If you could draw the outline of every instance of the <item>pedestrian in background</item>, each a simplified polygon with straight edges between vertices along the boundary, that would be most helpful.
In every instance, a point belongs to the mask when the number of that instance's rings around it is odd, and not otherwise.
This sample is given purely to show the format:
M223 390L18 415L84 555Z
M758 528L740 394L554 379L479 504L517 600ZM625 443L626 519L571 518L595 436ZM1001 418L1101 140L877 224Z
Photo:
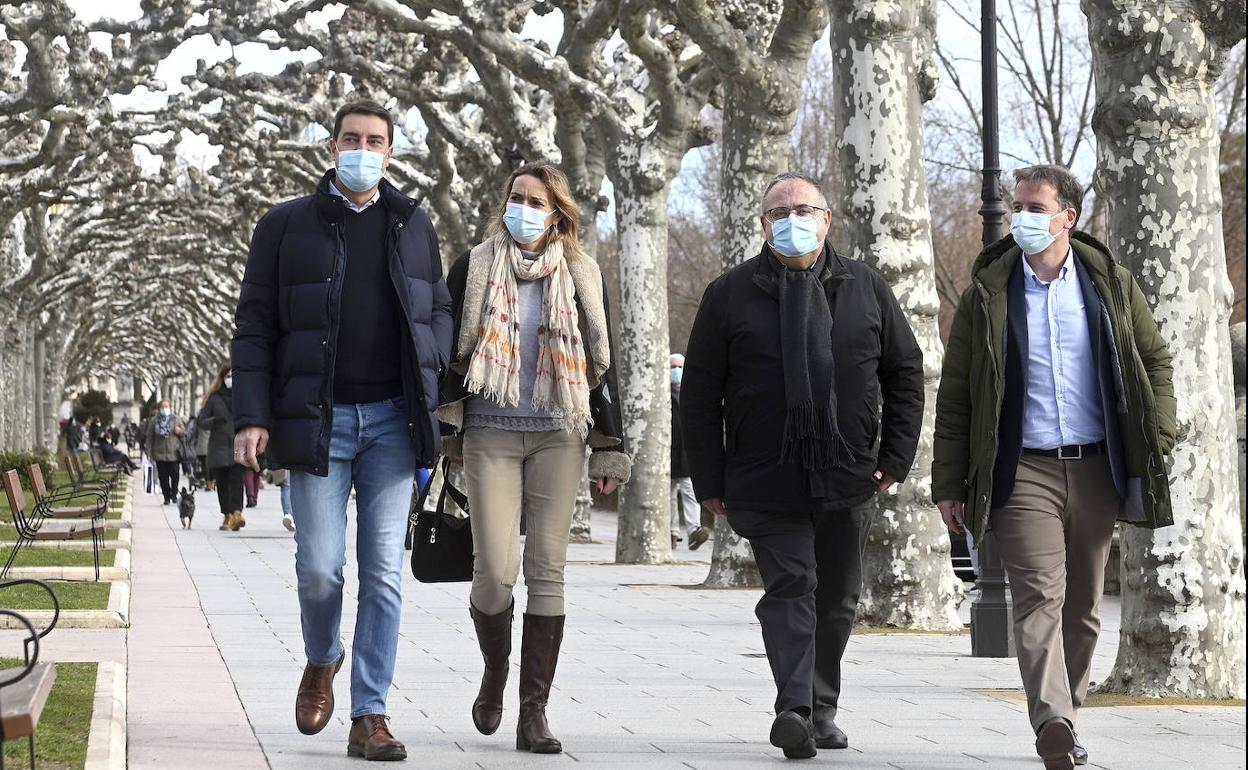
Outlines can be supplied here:
M243 513L243 466L236 462L233 448L234 436L232 378L232 365L228 362L223 364L210 386L198 418L199 425L210 432L207 459L207 467L215 485L220 509L223 519L219 529L237 531L247 525Z
M177 498L180 470L182 439L185 432L185 422L183 418L175 414L170 400L162 400L159 404L158 412L149 419L146 428L145 446L149 457L155 463L164 505L174 504Z
M688 469L688 464L685 452L680 412L680 393L685 357L678 353L672 353L669 359L670 369L672 422L670 521L672 549L676 548L677 543L686 535L688 550L696 550L709 539L711 531L701 523L701 507L696 498Z

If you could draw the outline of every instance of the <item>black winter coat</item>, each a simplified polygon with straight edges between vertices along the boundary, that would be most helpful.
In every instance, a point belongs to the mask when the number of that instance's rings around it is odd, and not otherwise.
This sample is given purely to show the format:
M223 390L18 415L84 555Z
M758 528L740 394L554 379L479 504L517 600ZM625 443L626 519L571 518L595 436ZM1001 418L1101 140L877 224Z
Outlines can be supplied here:
M688 461L685 453L680 402L680 390L673 384L671 391L671 409L672 413L671 432L671 461L670 474L673 479L689 477Z
M283 468L327 475L333 396L332 391L345 257L343 226L346 201L328 190L335 171L328 171L313 194L280 204L259 220L254 233L238 305L232 351L235 431L255 425L269 430L268 456ZM386 248L390 264L390 274L405 320L401 358L404 397L419 466L431 467L442 448L433 410L437 407L439 379L448 362L452 345L451 301L443 277L438 241L430 220L418 204L383 179L379 191L389 219Z
M209 397L196 420L198 430L209 432L207 460L207 468L211 470L235 465L233 455L234 423L231 405L231 390L223 388Z
M832 353L836 362L837 426L858 459L851 465L826 471L825 487L836 491L834 497L812 499L807 473L800 465L779 463L786 408L776 271L764 260L774 260L765 245L763 253L724 273L708 286L700 305L687 347L681 392L682 426L690 473L698 501L720 497L727 508L760 512L806 512L842 509L868 500L878 487L872 475L878 469L901 480L908 474L915 456L923 414L924 393L922 353L900 307L886 281L867 264L837 255L829 242L825 248L828 256L821 273L833 319Z

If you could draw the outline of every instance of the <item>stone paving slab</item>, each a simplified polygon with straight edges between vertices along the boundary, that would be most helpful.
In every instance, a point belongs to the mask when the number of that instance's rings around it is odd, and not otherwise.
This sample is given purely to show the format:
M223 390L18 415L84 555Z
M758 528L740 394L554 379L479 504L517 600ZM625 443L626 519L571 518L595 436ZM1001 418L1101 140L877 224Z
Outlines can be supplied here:
M467 610L467 584L422 585L406 576L398 664L389 706L393 727L420 768L514 768L580 766L599 768L775 768L784 759L766 741L774 695L753 609L758 591L679 589L702 581L711 550L677 551L678 564L654 567L614 565L614 517L598 512L594 521L595 544L572 546L568 574L568 627L549 712L553 730L564 741L564 755L539 757L514 751L516 659L500 733L485 737L475 732L468 713L482 665ZM147 648L165 646L165 653L140 665L153 682L195 671L194 697L165 691L166 731L131 738L131 766L153 766L173 745L210 765L286 768L360 768L360 763L345 756L349 694L349 662L335 682L339 708L329 726L317 737L300 736L293 725L293 696L303 664L291 536L281 528L276 490L268 489L240 533L224 533L205 525L182 532L172 507L162 510L167 529L159 544L179 555L185 577L146 587L146 596L162 601L161 626L147 629ZM1037 768L1024 707L976 690L1019 687L1016 661L971 658L968 637L953 635L854 635L846 651L842 724L852 739L850 750L822 752L814 762L856 768ZM1245 721L1243 709L1105 708L1085 710L1079 730L1092 753L1092 767L1115 769L1146 767L1243 768ZM1093 680L1107 675L1116 652L1118 603L1108 597L1102 640L1093 667ZM356 586L353 545L348 548L342 637L351 643ZM136 631L142 622L138 592L143 580L145 530L136 533ZM136 526L144 523L142 498L136 500ZM177 571L164 552L160 568ZM517 608L524 607L523 587L517 589ZM206 668L214 674L201 682L198 670Z

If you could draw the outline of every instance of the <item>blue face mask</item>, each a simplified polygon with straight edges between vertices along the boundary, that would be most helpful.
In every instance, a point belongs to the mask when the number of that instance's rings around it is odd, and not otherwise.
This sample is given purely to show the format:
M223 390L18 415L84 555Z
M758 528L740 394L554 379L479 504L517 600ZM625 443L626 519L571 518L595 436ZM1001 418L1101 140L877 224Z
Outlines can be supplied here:
M336 180L351 191L361 193L371 190L379 184L383 174L384 154L361 149L339 151Z
M516 203L508 203L503 218L504 223L512 238L519 244L529 244L539 240L548 228L546 221L548 213Z
M1056 240L1056 236L1049 231L1050 224L1054 218L1064 215L1064 211L1050 217L1041 213L1023 212L1018 212L1012 215L1011 226L1011 233L1022 251L1029 256L1042 252Z
M817 223L816 218L802 219L791 213L789 217L772 223L772 246L780 254L787 257L796 257L817 251L821 244L816 231Z
M683 374L683 368L677 367L672 367L670 371L671 373L671 384L678 385L681 383Z

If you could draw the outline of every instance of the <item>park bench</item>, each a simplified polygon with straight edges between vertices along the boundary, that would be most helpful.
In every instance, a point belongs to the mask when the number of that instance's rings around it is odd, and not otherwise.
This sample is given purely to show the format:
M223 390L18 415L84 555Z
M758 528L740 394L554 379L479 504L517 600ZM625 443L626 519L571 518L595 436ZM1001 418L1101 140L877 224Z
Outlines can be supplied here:
M29 632L23 641L23 667L0 670L0 770L5 766L3 744L13 739L28 738L30 769L36 768L36 731L40 717L50 695L56 676L54 663L39 661L40 642L55 626L59 618L59 601L50 587L41 581L30 579L23 579L0 583L0 590L17 585L37 585L50 595L53 611L51 620L44 630L36 630L30 620L18 611L4 608L0 603L0 614L14 618Z
M26 498L21 486L20 478L14 469L3 473L2 480L17 535L4 567L0 572L0 579L8 574L22 548L35 540L62 540L92 537L96 581L99 580L99 564L100 552L104 537L104 526L103 513L106 508L107 495L101 491L104 503L97 508L98 513L85 521L78 518L65 521L55 521L55 504L36 502L28 513ZM47 523L50 518L54 520L52 524Z
M37 503L49 507L49 518L102 518L107 511L109 499L108 495L104 490L82 489L74 488L72 484L49 489L46 485L41 466L35 462L28 467L28 478ZM91 500L85 504L82 500Z
M68 451L61 455L62 466L66 471L70 479L70 486L80 489L95 488L104 488L109 494L113 492L123 475L119 469L114 471L102 472L95 470L89 475L85 470L79 455L73 451Z
M87 453L96 474L112 474L116 476L125 475L125 470L121 464L117 463L110 463L105 461L102 451L96 446L92 446Z

